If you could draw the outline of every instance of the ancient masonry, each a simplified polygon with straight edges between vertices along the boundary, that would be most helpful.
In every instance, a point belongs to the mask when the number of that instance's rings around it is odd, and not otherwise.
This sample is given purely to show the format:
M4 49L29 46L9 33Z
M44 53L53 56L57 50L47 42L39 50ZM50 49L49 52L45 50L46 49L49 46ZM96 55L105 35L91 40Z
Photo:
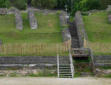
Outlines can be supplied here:
M28 14L29 22L32 30L33 29L37 29L38 25L37 27L37 21L35 17L33 9L29 8L28 9Z
M15 13L16 25L16 29L21 30L23 29L23 22L20 11L17 9L15 9Z
M67 13L63 11L60 13L59 19L60 17L60 25L62 26L66 26L67 24Z
M108 5L107 11L108 13L108 22L111 23L111 5Z
M0 8L0 14L3 15L7 14L7 8Z

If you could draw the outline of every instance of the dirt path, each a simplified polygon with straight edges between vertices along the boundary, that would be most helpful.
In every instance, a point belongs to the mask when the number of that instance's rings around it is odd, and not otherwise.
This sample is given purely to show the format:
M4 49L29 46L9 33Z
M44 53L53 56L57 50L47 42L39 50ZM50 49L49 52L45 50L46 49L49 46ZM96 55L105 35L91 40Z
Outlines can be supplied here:
M89 77L83 78L67 79L63 79L53 78L31 78L25 77L27 78L20 77L18 78L0 78L0 85L111 85L111 79L93 78Z

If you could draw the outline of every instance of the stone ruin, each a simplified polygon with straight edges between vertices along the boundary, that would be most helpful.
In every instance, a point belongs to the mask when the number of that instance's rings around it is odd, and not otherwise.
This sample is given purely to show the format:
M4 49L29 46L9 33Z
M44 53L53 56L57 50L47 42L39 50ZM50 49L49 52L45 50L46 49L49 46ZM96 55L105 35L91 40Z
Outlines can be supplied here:
M111 11L111 5L108 5L107 12Z
M32 29L37 29L38 25L37 26L37 21L35 17L34 12L32 8L28 8L28 17L31 28Z
M7 8L0 8L0 15L6 15L8 13Z
M60 25L62 26L66 26L67 24L67 13L63 11L62 10L59 17L60 19Z
M108 22L111 23L111 5L108 5L107 11L108 13Z
M16 25L16 29L21 30L23 29L23 22L21 14L19 10L17 9L15 9L15 13Z

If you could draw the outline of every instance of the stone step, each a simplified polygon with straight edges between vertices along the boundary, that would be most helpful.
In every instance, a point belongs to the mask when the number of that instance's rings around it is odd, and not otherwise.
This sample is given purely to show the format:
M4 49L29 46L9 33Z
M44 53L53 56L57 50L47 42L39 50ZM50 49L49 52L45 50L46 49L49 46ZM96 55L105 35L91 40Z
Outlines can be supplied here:
M60 76L60 78L72 78L72 76Z
M59 67L59 68L64 70L65 69L70 69L70 67Z
M71 74L71 72L60 72L60 74Z
M99 63L97 62L102 63L111 63L111 60L97 60L94 62Z

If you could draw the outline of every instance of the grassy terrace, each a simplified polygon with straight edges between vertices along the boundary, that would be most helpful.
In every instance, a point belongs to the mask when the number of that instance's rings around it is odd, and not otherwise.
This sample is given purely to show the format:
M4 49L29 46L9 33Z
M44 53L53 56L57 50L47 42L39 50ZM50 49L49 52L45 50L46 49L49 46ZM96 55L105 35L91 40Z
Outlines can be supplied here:
M21 31L16 30L16 27L14 19L14 15L12 15L0 16L0 38L3 42L4 43L17 43L15 42L20 43L20 42L22 43L27 42L31 43L29 42L33 43L31 42L42 43L58 43L62 42L61 32L61 28L59 23L59 19L58 15L54 14L45 15L38 13L36 13L36 17L38 21L38 29L36 30L31 30L29 24L29 20L27 18L27 14L25 13L22 14L24 25L24 29L25 30Z
M100 54L107 55L111 54L111 24L108 23L107 14L106 12L96 12L98 13L93 13L93 14L89 16L85 16L83 17L84 19L85 26L87 34L88 34L89 44L90 46L93 50L96 55L102 55Z
M27 13L22 13L23 23L24 27L22 31L17 30L16 27L15 22L14 15L4 15L6 16L0 15L0 40L2 40L3 44L0 51L0 55L7 56L17 55L16 56L22 55L24 56L29 55L46 56L55 56L57 52L58 47L62 47L59 49L63 50L61 48L64 48L65 51L67 49L63 47L65 46L63 44L63 46L61 45L62 41L62 36L61 32L62 28L60 25L59 16L58 14L51 14L45 15L41 13L35 13L36 19L37 17L38 25L38 29L34 30L31 30L29 25L29 21L27 17ZM55 45L60 44L57 46Z

